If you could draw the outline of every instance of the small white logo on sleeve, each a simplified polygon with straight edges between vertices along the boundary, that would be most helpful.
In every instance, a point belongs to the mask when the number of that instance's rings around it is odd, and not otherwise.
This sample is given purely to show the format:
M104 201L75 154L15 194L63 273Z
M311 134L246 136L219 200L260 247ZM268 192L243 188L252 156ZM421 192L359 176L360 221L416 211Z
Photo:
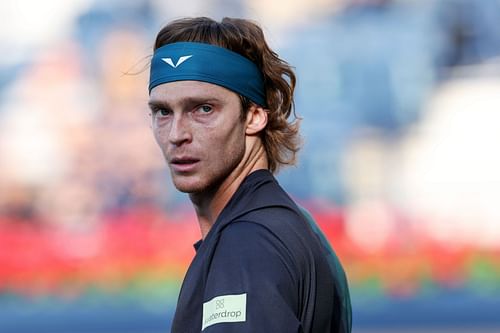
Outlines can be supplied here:
M191 55L185 55L187 56L182 56L178 59L176 63L174 65L172 58L162 58L163 61L169 65L174 68L176 68L180 65L187 60L193 56Z
M203 306L202 331L207 327L218 323L235 322L246 322L246 307L247 293L237 295L224 295L216 297L204 303Z

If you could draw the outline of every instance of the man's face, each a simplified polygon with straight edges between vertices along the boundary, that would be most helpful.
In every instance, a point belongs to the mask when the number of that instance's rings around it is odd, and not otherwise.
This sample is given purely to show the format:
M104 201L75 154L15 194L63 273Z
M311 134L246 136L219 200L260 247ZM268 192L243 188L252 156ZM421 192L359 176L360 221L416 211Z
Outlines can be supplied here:
M245 124L241 117L241 104L238 95L231 91L213 84L196 81L180 81L162 84L156 87L151 91L149 104L152 111L152 125L155 137L162 151L169 166L174 184L178 190L188 193L200 193L217 187L235 168L242 159L245 151Z

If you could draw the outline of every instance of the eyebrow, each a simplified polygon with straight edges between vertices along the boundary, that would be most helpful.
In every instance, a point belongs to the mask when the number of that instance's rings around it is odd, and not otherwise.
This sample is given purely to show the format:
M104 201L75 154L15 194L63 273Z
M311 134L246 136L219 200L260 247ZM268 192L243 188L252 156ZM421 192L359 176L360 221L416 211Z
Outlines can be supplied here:
M179 103L183 109L201 104L209 103L214 104L219 104L222 102L220 99L213 97L189 97L182 99ZM151 100L147 103L150 109L157 108L162 107L160 108L165 108L170 110L172 109L171 105L167 102L163 100Z

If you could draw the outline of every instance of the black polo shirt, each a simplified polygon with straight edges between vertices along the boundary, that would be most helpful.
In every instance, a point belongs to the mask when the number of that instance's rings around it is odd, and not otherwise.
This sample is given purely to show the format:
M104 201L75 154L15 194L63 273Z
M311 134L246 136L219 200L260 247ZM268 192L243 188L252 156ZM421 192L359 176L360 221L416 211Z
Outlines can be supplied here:
M243 182L223 210L204 240L195 245L197 252L187 272L180 293L171 333L192 333L196 332L217 333L286 333L305 332L310 333L351 332L351 306L345 274L335 254L309 214L297 206L279 185L271 173L266 170L259 170L250 174Z

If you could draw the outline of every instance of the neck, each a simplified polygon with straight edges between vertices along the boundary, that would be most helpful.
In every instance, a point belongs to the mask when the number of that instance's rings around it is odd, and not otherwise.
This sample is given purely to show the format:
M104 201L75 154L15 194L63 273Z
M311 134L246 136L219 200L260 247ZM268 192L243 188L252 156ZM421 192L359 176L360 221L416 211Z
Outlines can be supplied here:
M202 192L190 194L190 198L194 206L200 227L202 238L204 240L220 213L237 190L245 178L254 171L268 168L268 164L265 150L260 140L254 137L249 138L255 140L254 144L249 145L251 148L246 151L242 160L234 170L216 187Z

